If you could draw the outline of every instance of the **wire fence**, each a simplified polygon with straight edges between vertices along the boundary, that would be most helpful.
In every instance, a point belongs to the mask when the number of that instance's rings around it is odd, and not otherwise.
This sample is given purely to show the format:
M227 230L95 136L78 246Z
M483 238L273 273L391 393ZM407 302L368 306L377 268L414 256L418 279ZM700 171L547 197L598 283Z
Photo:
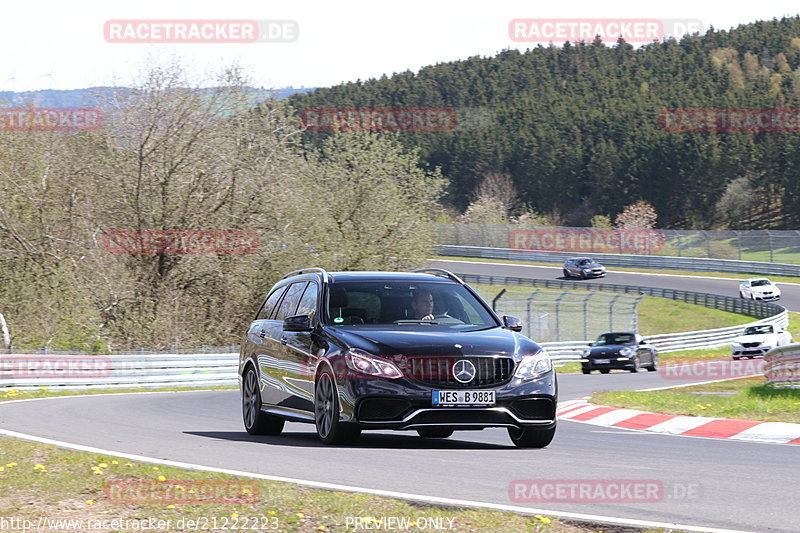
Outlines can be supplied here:
M512 288L503 290L493 295L485 290L481 290L481 296L492 304L497 314L515 316L523 321L523 334L539 342L556 342L564 340L585 339L592 338L609 331L638 331L638 304L643 296L568 290L556 291L539 289L529 290Z
M504 248L585 254L606 253L723 259L800 264L800 230L755 230L749 231L675 230L653 229L634 230L575 227L552 227L509 225L438 223L438 244L445 245Z

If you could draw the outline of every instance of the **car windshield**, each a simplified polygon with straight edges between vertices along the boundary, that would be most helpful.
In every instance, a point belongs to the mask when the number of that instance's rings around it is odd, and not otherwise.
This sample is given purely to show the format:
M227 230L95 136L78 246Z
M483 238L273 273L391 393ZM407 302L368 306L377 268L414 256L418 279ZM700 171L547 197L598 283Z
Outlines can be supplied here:
M589 259L583 259L579 261L579 265L581 266L593 264L593 260Z
M417 326L431 327L435 326L463 330L474 330L500 325L490 313L466 288L456 283L444 282L376 281L343 281L330 284L325 323L339 327L349 326L364 327L376 326L408 329Z
M762 325L758 326L751 326L746 328L743 335L749 335L764 334L773 333L773 325Z
M608 333L599 336L594 344L597 345L609 345L630 344L634 344L634 335L627 333Z
M766 286L771 285L771 282L767 279L759 279L751 282L751 286Z

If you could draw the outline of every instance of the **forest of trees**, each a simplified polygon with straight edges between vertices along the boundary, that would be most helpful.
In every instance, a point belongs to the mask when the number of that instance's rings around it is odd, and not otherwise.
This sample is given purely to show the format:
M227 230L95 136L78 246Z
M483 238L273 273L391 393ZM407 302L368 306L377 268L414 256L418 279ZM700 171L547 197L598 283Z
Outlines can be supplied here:
M403 145L420 149L420 163L427 168L440 167L450 183L445 200L453 212L464 211L477 197L477 189L487 175L509 174L518 194L519 207L550 215L547 219L565 225L588 225L595 215L614 217L626 206L643 199L656 208L660 228L795 228L800 221L800 134L788 132L678 132L662 130L660 115L665 108L800 108L800 17L746 24L730 31L709 30L705 35L650 44L637 49L621 41L610 47L600 42L541 46L523 53L510 49L491 57L473 57L374 80L353 82L289 98L297 113L308 107L450 107L463 114L479 112L482 120L450 131L393 133ZM303 142L315 145L332 133L306 130Z

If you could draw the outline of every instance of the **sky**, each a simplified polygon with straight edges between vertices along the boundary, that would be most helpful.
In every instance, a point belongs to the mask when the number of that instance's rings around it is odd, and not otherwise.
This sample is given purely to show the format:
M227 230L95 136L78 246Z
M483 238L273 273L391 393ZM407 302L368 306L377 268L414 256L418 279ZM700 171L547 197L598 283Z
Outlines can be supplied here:
M740 24L800 14L800 5L796 1L740 2L717 3L681 0L659 3L636 1L594 1L544 2L533 0L494 0L490 2L439 0L326 0L296 0L289 2L242 0L146 0L106 2L35 0L5 4L3 11L3 29L0 33L0 91L85 88L93 86L130 85L146 64L178 57L199 80L209 73L238 62L256 86L269 88L330 86L347 81L364 80L473 56L491 56L507 48L524 50L537 44L512 40L508 23L514 19L533 19L535 28L542 28L543 19L600 19L700 21L703 28L729 29ZM122 34L103 33L109 22L136 20L230 20L291 21L271 26L277 36L289 42L185 43L114 42Z

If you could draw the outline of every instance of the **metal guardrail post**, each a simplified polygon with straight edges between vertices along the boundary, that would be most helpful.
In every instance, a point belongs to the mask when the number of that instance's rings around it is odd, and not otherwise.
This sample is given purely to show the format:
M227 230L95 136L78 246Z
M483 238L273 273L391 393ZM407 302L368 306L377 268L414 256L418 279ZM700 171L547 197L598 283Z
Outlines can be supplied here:
M493 311L497 312L496 305L497 302L507 290L504 287L495 297L492 301L492 307Z

